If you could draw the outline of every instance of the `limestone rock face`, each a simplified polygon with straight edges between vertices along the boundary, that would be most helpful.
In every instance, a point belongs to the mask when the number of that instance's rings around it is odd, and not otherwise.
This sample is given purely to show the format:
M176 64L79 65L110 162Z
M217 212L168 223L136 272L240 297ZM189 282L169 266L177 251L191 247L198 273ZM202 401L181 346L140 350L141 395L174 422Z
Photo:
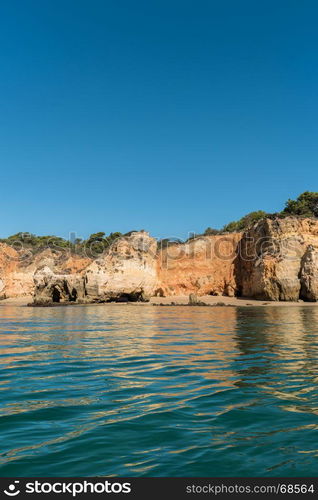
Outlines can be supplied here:
M300 276L301 286L301 291L300 295L301 299L307 301L314 302L318 300L318 251L311 245L309 245L305 254L302 260L302 264Z
M208 294L234 296L236 293L237 287L235 277L235 262L238 243L242 236L241 232L221 235L200 237L183 244L173 244L159 252L158 263L158 276L160 285L156 291L156 295L188 295L192 293L200 295Z
M9 296L15 296L10 294L12 286L13 276L17 269L18 262L19 258L17 251L6 244L0 243L0 299L6 298Z
M48 265L39 270L34 276L35 286L34 303L38 305L44 305L54 302L62 303L73 302L82 302L86 303L129 300L134 301L147 301L152 294L157 285L157 275L156 260L157 242L145 232L134 232L129 236L121 238L115 242L107 253L94 261L79 273L67 274L55 274Z
M84 279L80 274L60 275L55 274L47 265L36 272L34 276L35 291L34 302L35 305L48 305L52 303L84 302L85 297Z
M45 249L33 254L32 250L23 249L18 251L11 247L5 244L0 244L0 298L6 298L19 297L33 295L35 287L34 276L38 269L48 267L53 272L57 274L67 273L68 274L79 272L91 262L91 259L85 258L75 255L66 255L65 252L49 249Z
M77 302L88 303L113 301L146 301L152 296L191 295L239 295L263 300L286 301L318 301L318 219L282 218L268 218L258 222L244 233L231 233L197 238L186 243L174 244L162 249L158 248L156 240L143 231L130 233L114 242L110 249L97 259L86 258L51 248L33 253L29 250L18 251L0 242L0 298L15 297L34 294L34 304L67 303Z
M297 301L301 296L306 299L306 293L301 292L301 272L303 264L303 258L309 245L318 246L318 221L310 219L300 219L290 217L283 219L265 219L256 224L245 233L240 243L236 267L236 272L238 287L242 296L265 300L282 301ZM305 283L305 273L302 281ZM316 293L314 301L318 299ZM307 289L304 284L303 290Z
M157 273L157 241L145 232L134 232L129 236L121 238L113 244L110 252L98 259L88 266L85 273L85 282L86 294L89 301L128 300L148 300L153 294L158 282Z

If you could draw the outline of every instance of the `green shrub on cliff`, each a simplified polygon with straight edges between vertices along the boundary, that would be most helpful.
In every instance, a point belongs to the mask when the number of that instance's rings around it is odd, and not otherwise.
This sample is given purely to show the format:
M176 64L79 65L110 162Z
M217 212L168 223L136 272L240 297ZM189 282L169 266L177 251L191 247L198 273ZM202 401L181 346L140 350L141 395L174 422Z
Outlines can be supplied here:
M285 209L280 213L283 215L292 215L304 217L318 217L318 192L312 192L306 191L299 196L296 200L289 199L285 205Z
M183 243L183 241L177 238L164 238L158 240L158 250L162 250L169 247L173 245L177 245Z
M87 240L83 240L77 237L73 242L53 235L41 236L37 236L28 232L20 232L5 238L0 239L0 242L5 243L19 250L23 248L28 249L35 253L46 248L51 248L57 250L69 249L73 252L82 255L97 256L109 248L114 241L122 236L122 233L118 232L110 233L107 237L105 232L99 232L91 234Z
M93 257L97 257L105 251L118 239L123 236L129 236L135 231L131 231L123 235L121 232L115 232L108 235L104 232L97 232L92 234L85 240L78 238L72 241L51 235L38 236L28 232L20 232L6 238L0 239L0 242L5 243L12 246L18 250L23 248L30 249L34 254L45 248L60 249L67 249L77 254ZM299 195L296 200L289 199L285 204L284 210L273 214L269 214L261 210L251 212L240 219L227 224L220 230L209 227L205 230L203 234L190 233L189 238L184 241L188 242L200 237L221 234L225 232L239 232L243 231L256 222L266 217L274 219L290 216L299 217L314 217L318 218L318 192L311 192L307 191ZM180 243L180 240L172 238L165 238L158 241L158 248L165 248L171 245Z
M223 227L222 232L238 232L243 231L256 222L266 217L272 217L270 218L291 216L306 217L318 217L318 192L312 192L306 191L299 196L296 200L289 199L285 204L284 210L275 214L269 214L261 210L252 212L243 217L239 220L230 222Z
M30 248L35 250L39 250L43 248L70 248L70 242L64 239L53 235L37 236L31 233L27 232L20 232L0 240L0 241L14 247L18 249L22 247L26 248Z
M203 232L204 236L210 236L217 235L221 232L219 230L209 227Z
M90 255L95 256L102 253L111 246L114 241L122 236L122 233L118 232L110 233L107 237L105 232L99 232L91 234L89 238L81 243L80 247L86 251Z
M268 215L267 213L261 210L257 211L255 211L248 214L243 217L237 221L233 221L223 227L222 232L239 232L244 230L251 225L260 220L264 218Z

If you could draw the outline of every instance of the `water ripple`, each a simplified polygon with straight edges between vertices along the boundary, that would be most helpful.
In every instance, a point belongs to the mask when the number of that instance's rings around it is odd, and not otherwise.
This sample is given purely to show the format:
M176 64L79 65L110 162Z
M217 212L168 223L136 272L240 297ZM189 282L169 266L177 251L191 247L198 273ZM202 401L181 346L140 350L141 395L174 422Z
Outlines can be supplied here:
M0 471L2 476L85 476L96 475L117 476L315 476L317 468L318 452L313 443L317 441L318 422L317 365L318 341L318 309L297 307L237 308L167 308L107 305L41 309L4 306L0 307Z

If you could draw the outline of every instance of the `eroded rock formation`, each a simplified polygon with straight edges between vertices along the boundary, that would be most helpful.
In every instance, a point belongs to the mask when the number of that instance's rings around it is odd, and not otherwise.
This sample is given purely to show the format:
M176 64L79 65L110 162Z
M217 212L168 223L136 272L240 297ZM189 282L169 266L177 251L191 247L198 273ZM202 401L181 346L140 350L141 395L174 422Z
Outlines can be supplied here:
M34 253L27 249L17 250L5 244L0 244L0 298L4 298L19 297L33 295L35 289L34 276L37 271L45 267L49 268L54 274L71 274L81 272L91 261L91 259L81 257L77 255L66 255L64 251L47 249Z
M301 286L300 293L300 298L306 301L314 302L318 300L318 250L313 245L309 245L305 254L303 257L301 266L300 279Z
M79 273L67 274L55 274L47 265L34 274L35 283L34 302L38 305L45 305L53 302L62 303L73 302L88 303L114 301L148 301L157 286L157 242L145 232L135 232L128 236L120 239L114 243L107 253L95 260Z
M266 300L279 301L296 301L301 298L305 300L317 300L318 296L316 286L317 274L315 249L318 245L318 221L313 219L300 219L290 217L282 219L265 219L254 225L244 234L239 246L238 256L236 262L236 279L239 291L242 296Z
M159 253L158 260L158 280L160 285L157 291L158 295L186 295L193 293L200 295L208 294L234 296L236 292L237 287L234 273L236 269L234 265L238 243L242 236L241 232L221 235L201 237L184 244L174 244L163 250Z
M84 278L79 274L73 273L75 274L61 275L56 274L47 265L38 270L34 275L35 290L34 299L34 305L48 305L52 303L84 302L85 296Z
M85 274L85 284L87 300L94 302L114 300L118 301L123 300L149 300L149 297L153 295L158 283L157 272L157 241L146 232L134 232L130 236L121 238L113 244L109 252L100 258L91 263L87 268Z
M145 232L134 232L116 241L108 251L97 259L84 258L61 251L47 249L35 254L16 250L0 243L0 298L13 297L34 294L34 303L43 305L53 303L125 301L146 301L153 295L165 296L194 294L200 296L208 294L213 295L241 296L276 301L318 300L318 219L282 218L267 218L257 223L244 233L232 233L198 238L183 244L173 244L164 249L157 248L157 241Z

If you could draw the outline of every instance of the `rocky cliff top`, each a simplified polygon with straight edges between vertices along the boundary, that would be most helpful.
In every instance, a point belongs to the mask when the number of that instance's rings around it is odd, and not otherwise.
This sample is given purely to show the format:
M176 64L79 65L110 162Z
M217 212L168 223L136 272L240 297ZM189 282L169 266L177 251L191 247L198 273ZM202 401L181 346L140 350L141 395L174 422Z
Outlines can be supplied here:
M313 218L279 217L270 217L258 221L243 233L231 233L200 237L181 244L174 244L163 249L159 248L156 240L146 232L136 232L114 239L105 252L94 259L73 254L67 251L48 248L31 254L29 250L16 250L5 244L0 244L0 296L7 297L35 294L36 301L62 301L102 302L112 300L145 300L152 295L187 295L191 293L230 296L238 295L265 300L307 300L314 301L318 299L318 220Z

